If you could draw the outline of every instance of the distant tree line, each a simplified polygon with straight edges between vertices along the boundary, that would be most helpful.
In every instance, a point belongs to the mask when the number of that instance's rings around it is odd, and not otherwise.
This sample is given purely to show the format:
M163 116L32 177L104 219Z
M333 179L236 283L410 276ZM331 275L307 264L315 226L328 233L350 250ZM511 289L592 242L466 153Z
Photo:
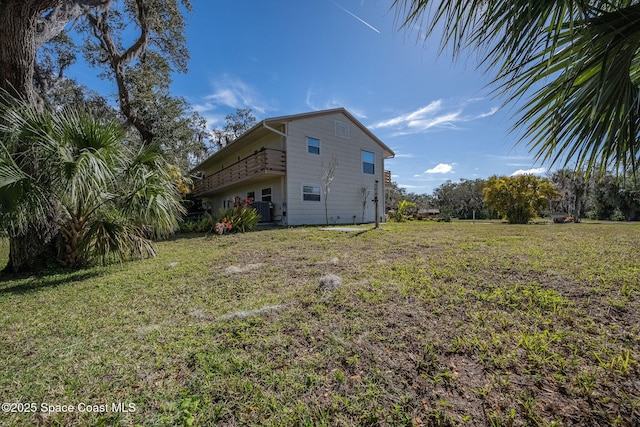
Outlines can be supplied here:
M388 186L386 192L386 207L391 210L396 210L400 203L405 200L416 204L416 210L433 209L439 209L443 215L462 219L473 219L475 214L475 219L498 219L497 212L486 205L483 194L483 190L487 180L481 179L470 180L462 179L457 182L447 181L434 190L433 194L424 194L408 193L405 189L398 186L395 182Z
M633 173L617 174L609 171L601 176L587 176L584 171L575 171L567 169L562 169L552 173L551 178L562 197L552 203L552 207L560 211L569 213L574 216L574 220L579 221L579 218L586 218L598 220L635 221L640 220L640 189Z
M558 195L543 207L538 208L538 215L547 215L553 212L566 214L578 222L584 218L596 220L631 221L640 221L640 189L632 173L618 174L607 172L601 175L587 175L583 170L561 169L552 173L548 178L554 185ZM483 190L489 185L491 179L462 179L456 182L447 181L434 190L432 194L419 194L408 192L394 183L386 189L386 205L389 210L395 210L404 199L416 204L416 210L427 209L439 209L442 215L463 219L497 219L501 217L497 210L487 204Z

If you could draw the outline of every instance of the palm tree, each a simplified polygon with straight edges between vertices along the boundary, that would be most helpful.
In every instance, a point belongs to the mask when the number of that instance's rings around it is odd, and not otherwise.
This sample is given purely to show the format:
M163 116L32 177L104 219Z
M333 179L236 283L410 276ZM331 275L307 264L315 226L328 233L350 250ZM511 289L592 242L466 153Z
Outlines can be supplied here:
M589 180L586 179L584 172L580 170L565 169L561 169L556 171L552 174L551 179L554 183L561 197L562 202L565 206L564 211L570 213L573 217L573 222L578 223L582 214L583 207L590 191Z
M639 152L638 133L640 118L639 90L640 78L640 2L629 0L543 0L515 1L493 0L395 0L393 5L405 29L424 24L427 38L440 28L444 30L440 46L452 48L454 57L466 49L476 50L481 57L480 65L495 72L494 87L498 94L507 94L507 103L525 99L515 126L525 128L522 139L527 141L538 160L565 164L576 161L577 169L602 172L610 167L636 170Z
M95 261L102 262L155 255L150 239L168 235L176 229L182 209L180 194L170 175L169 168L158 150L128 141L121 123L109 120L101 120L83 111L66 108L56 112L41 111L23 102L11 101L0 106L3 120L0 126L0 228L5 228L12 239L21 239L34 225L54 221L56 233L44 241L52 247L51 254L63 265L73 267ZM10 259L8 269L20 270L20 259Z

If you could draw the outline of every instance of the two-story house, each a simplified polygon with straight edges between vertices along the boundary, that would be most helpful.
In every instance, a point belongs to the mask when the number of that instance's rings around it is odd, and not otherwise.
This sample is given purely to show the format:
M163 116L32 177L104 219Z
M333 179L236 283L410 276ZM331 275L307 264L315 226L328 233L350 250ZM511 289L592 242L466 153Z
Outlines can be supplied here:
M215 214L220 209L232 206L237 198L253 200L264 221L287 225L326 224L323 184L323 174L332 162L337 161L327 200L329 224L346 224L375 221L374 191L377 191L379 220L384 219L384 186L390 183L390 173L384 170L384 159L394 156L394 152L344 108L333 109L266 119L258 123L237 139L215 153L192 170L192 174L196 176L193 194L203 200L203 206Z

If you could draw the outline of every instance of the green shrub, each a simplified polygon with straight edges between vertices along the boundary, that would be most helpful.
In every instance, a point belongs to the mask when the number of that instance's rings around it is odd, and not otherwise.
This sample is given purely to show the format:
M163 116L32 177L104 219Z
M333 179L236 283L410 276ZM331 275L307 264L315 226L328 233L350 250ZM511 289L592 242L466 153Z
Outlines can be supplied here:
M239 206L220 211L216 224L231 224L230 232L245 232L255 229L260 219L260 216L255 208L243 206ZM223 232L218 232L218 234L222 234L225 229L219 226L217 228Z
M399 204L396 210L392 212L391 219L397 222L403 222L409 219L410 215L408 213L409 210L416 208L416 204L412 202L406 200L402 200Z
M195 232L210 233L214 230L216 222L216 218L209 213L205 213L202 218L196 222Z
M180 225L181 232L187 233L194 232L223 234L227 232L244 232L254 230L259 222L260 217L256 209L245 203L240 206L220 210L219 214L215 217L209 213L205 213L203 217L199 220L194 222L190 221L184 222Z
M626 219L624 215L620 209L618 208L616 208L610 218L611 221L623 221Z
M181 223L180 224L180 232L183 233L190 233L196 231L197 222L191 221L185 221Z

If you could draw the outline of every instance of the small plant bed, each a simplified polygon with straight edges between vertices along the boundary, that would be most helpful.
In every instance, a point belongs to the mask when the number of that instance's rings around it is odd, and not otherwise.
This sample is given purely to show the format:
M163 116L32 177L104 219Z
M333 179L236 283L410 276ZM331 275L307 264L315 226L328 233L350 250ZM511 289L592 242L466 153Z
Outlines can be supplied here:
M180 231L183 233L214 233L220 235L227 233L252 231L256 228L260 220L260 216L255 208L252 207L253 199L240 200L238 197L234 206L227 209L221 209L216 217L209 213L205 213L202 218L196 221L186 220L180 224Z
M119 425L130 426L221 425L542 426L633 426L640 422L640 272L637 244L640 239L640 226L623 224L585 224L544 226L422 222L384 223L382 229L351 233L330 233L317 228L274 229L244 234L187 234L157 244L157 258L75 271L0 280L0 393L3 402L16 403L1 414L0 425L37 425L60 426ZM0 259L6 259L8 245L0 243Z

